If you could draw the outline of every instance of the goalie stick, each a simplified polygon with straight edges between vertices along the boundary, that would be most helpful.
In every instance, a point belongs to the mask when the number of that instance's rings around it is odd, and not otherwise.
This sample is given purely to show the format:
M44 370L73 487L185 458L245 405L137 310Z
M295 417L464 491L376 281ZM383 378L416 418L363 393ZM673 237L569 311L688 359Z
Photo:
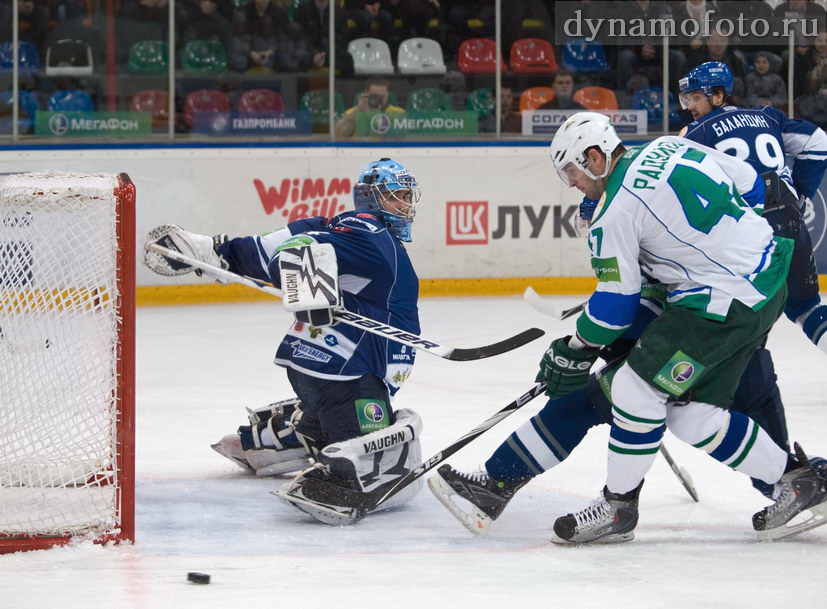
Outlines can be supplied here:
M367 511L373 510L432 469L495 425L544 392L547 384L543 382L536 385L460 438L425 461L420 465L407 473L389 489L372 493L366 500Z
M335 308L333 317L341 322L445 359L456 361L471 361L496 356L524 345L544 335L544 331L538 328L531 328L499 342L474 348L456 348L440 344L342 308ZM237 283L258 289L274 296L281 297L282 291L268 283L232 272L200 261L155 243L148 243L145 248L162 256L193 267L202 271L212 278L231 283Z
M585 309L586 302L581 303L569 309L563 310L560 314L554 306L547 302L529 285L523 293L523 297L530 306L539 312L559 320L564 320L575 315ZM699 503L699 497L695 488L693 480L685 468L678 466L672 458L663 443L661 442L660 451L672 470L693 500Z

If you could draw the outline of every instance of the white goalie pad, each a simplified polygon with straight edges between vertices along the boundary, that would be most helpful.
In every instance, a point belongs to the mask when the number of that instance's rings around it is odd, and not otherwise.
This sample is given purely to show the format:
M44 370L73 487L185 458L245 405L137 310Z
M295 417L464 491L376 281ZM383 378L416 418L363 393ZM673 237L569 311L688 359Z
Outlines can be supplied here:
M283 294L282 301L286 311L293 312L337 307L341 305L338 281L338 268L335 250L331 244L324 244L296 239L296 246L291 246L291 241L287 242L279 254L279 269Z

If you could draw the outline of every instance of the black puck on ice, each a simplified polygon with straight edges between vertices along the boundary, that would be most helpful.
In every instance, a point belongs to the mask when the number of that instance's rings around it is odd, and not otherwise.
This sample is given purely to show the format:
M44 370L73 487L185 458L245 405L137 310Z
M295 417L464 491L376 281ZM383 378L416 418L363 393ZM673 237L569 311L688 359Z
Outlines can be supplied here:
M189 572L187 575L187 581L198 584L210 584L210 576L209 574L194 572Z

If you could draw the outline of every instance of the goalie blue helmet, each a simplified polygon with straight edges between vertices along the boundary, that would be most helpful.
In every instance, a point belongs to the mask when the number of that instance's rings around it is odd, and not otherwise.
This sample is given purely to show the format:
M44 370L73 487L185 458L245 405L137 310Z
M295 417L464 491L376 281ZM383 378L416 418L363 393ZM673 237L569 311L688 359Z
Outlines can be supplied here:
M388 229L402 241L411 242L411 228L421 194L418 183L413 174L400 163L388 158L384 158L369 164L363 169L353 190L354 206L357 211L369 211L380 216Z
M679 84L681 105L685 110L688 106L687 94L693 91L700 91L708 97L712 95L715 88L723 88L727 97L732 94L733 76L731 70L725 63L714 61L704 63L690 70L680 79Z

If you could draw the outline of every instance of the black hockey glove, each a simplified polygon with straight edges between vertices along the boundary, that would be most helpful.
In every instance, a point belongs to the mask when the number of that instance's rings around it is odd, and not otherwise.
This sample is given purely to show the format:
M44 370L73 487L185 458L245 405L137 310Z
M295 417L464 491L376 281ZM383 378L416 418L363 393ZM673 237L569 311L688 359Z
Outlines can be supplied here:
M540 365L540 370L535 378L535 382L547 381L546 395L551 398L557 398L585 386L588 379L591 367L598 357L599 350L594 348L575 349L569 346L570 335L553 341L544 355Z

